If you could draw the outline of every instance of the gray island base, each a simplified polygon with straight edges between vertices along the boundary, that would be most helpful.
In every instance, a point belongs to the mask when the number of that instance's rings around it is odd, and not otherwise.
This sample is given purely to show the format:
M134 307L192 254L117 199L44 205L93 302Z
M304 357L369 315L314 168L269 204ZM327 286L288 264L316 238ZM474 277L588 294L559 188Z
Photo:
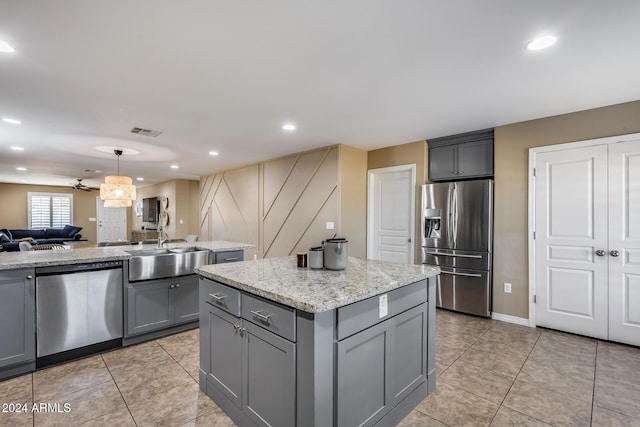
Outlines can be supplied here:
M200 388L240 426L306 427L347 426L394 426L435 388L435 278L439 272L437 268L349 258L347 268L341 271L298 269L294 257L282 257L220 265L203 266L195 270L200 276Z

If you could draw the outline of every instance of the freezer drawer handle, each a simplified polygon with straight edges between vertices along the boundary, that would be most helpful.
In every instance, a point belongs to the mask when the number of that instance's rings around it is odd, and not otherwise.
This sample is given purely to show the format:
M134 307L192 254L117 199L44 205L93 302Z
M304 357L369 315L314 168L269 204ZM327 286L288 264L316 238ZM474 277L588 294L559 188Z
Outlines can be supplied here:
M481 274L469 273L456 273L452 272L444 271L441 270L441 273L444 274L455 275L459 276L478 277L482 277L482 275Z
M453 254L437 252L428 252L427 250L426 254L431 255L445 256L454 257L470 258L481 259L482 257L481 255L477 255L457 254Z

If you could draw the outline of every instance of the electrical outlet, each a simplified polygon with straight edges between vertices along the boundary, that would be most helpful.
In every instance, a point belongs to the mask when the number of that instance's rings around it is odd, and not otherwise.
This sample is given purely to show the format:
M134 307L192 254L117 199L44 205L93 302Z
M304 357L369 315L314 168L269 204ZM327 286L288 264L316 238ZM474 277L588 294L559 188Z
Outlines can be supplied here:
M511 283L504 283L504 292L507 293L511 293L511 289L512 287Z
M329 230L333 230L334 228L334 222L326 222L326 229Z
M379 296L379 318L382 318L388 315L388 298L387 293L383 295Z

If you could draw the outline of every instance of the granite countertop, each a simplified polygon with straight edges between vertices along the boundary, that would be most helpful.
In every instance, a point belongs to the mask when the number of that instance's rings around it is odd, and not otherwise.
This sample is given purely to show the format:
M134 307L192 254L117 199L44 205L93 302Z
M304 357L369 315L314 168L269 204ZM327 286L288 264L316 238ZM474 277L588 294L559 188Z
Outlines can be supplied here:
M157 245L125 245L123 246L95 247L73 248L62 250L45 250L6 252L0 252L0 270L6 270L61 265L95 262L124 260L133 256L127 251L147 250ZM201 242L185 242L164 244L164 248L195 247L215 252L236 250L253 249L254 245L235 242L221 241L203 241Z
M202 276L306 312L313 313L326 311L341 307L439 274L439 268L422 265L411 265L349 257L346 269L341 271L321 270L296 267L296 257L288 257L270 258L226 264L209 265L196 268L195 272Z

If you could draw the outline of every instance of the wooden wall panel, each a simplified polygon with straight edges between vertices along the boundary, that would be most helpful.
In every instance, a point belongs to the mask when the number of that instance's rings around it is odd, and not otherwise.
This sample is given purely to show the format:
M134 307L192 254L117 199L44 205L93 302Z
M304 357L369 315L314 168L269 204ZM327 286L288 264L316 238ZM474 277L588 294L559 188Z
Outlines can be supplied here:
M334 146L269 161L243 168L214 174L201 179L200 231L202 239L213 240L229 240L254 244L258 249L244 253L247 259L253 258L253 253L260 257L271 257L289 255L316 245L340 230L338 179L338 147ZM334 221L336 229L332 231L324 229L327 221Z
M247 167L223 172L205 177L201 181L201 199L200 212L201 218L200 233L202 240L226 240L253 244L259 247L259 225L258 202L259 184L258 165L252 165ZM253 257L252 252L244 255L248 258Z
M263 221L265 257L289 255L301 250L307 250L310 244L317 245L332 232L324 229L326 220L337 223L339 219L337 209L338 205L336 196L337 184L337 147L331 147L327 149L300 154L288 178L282 185L269 211L265 211ZM273 188L276 183L271 183L265 175L263 184L265 188Z

